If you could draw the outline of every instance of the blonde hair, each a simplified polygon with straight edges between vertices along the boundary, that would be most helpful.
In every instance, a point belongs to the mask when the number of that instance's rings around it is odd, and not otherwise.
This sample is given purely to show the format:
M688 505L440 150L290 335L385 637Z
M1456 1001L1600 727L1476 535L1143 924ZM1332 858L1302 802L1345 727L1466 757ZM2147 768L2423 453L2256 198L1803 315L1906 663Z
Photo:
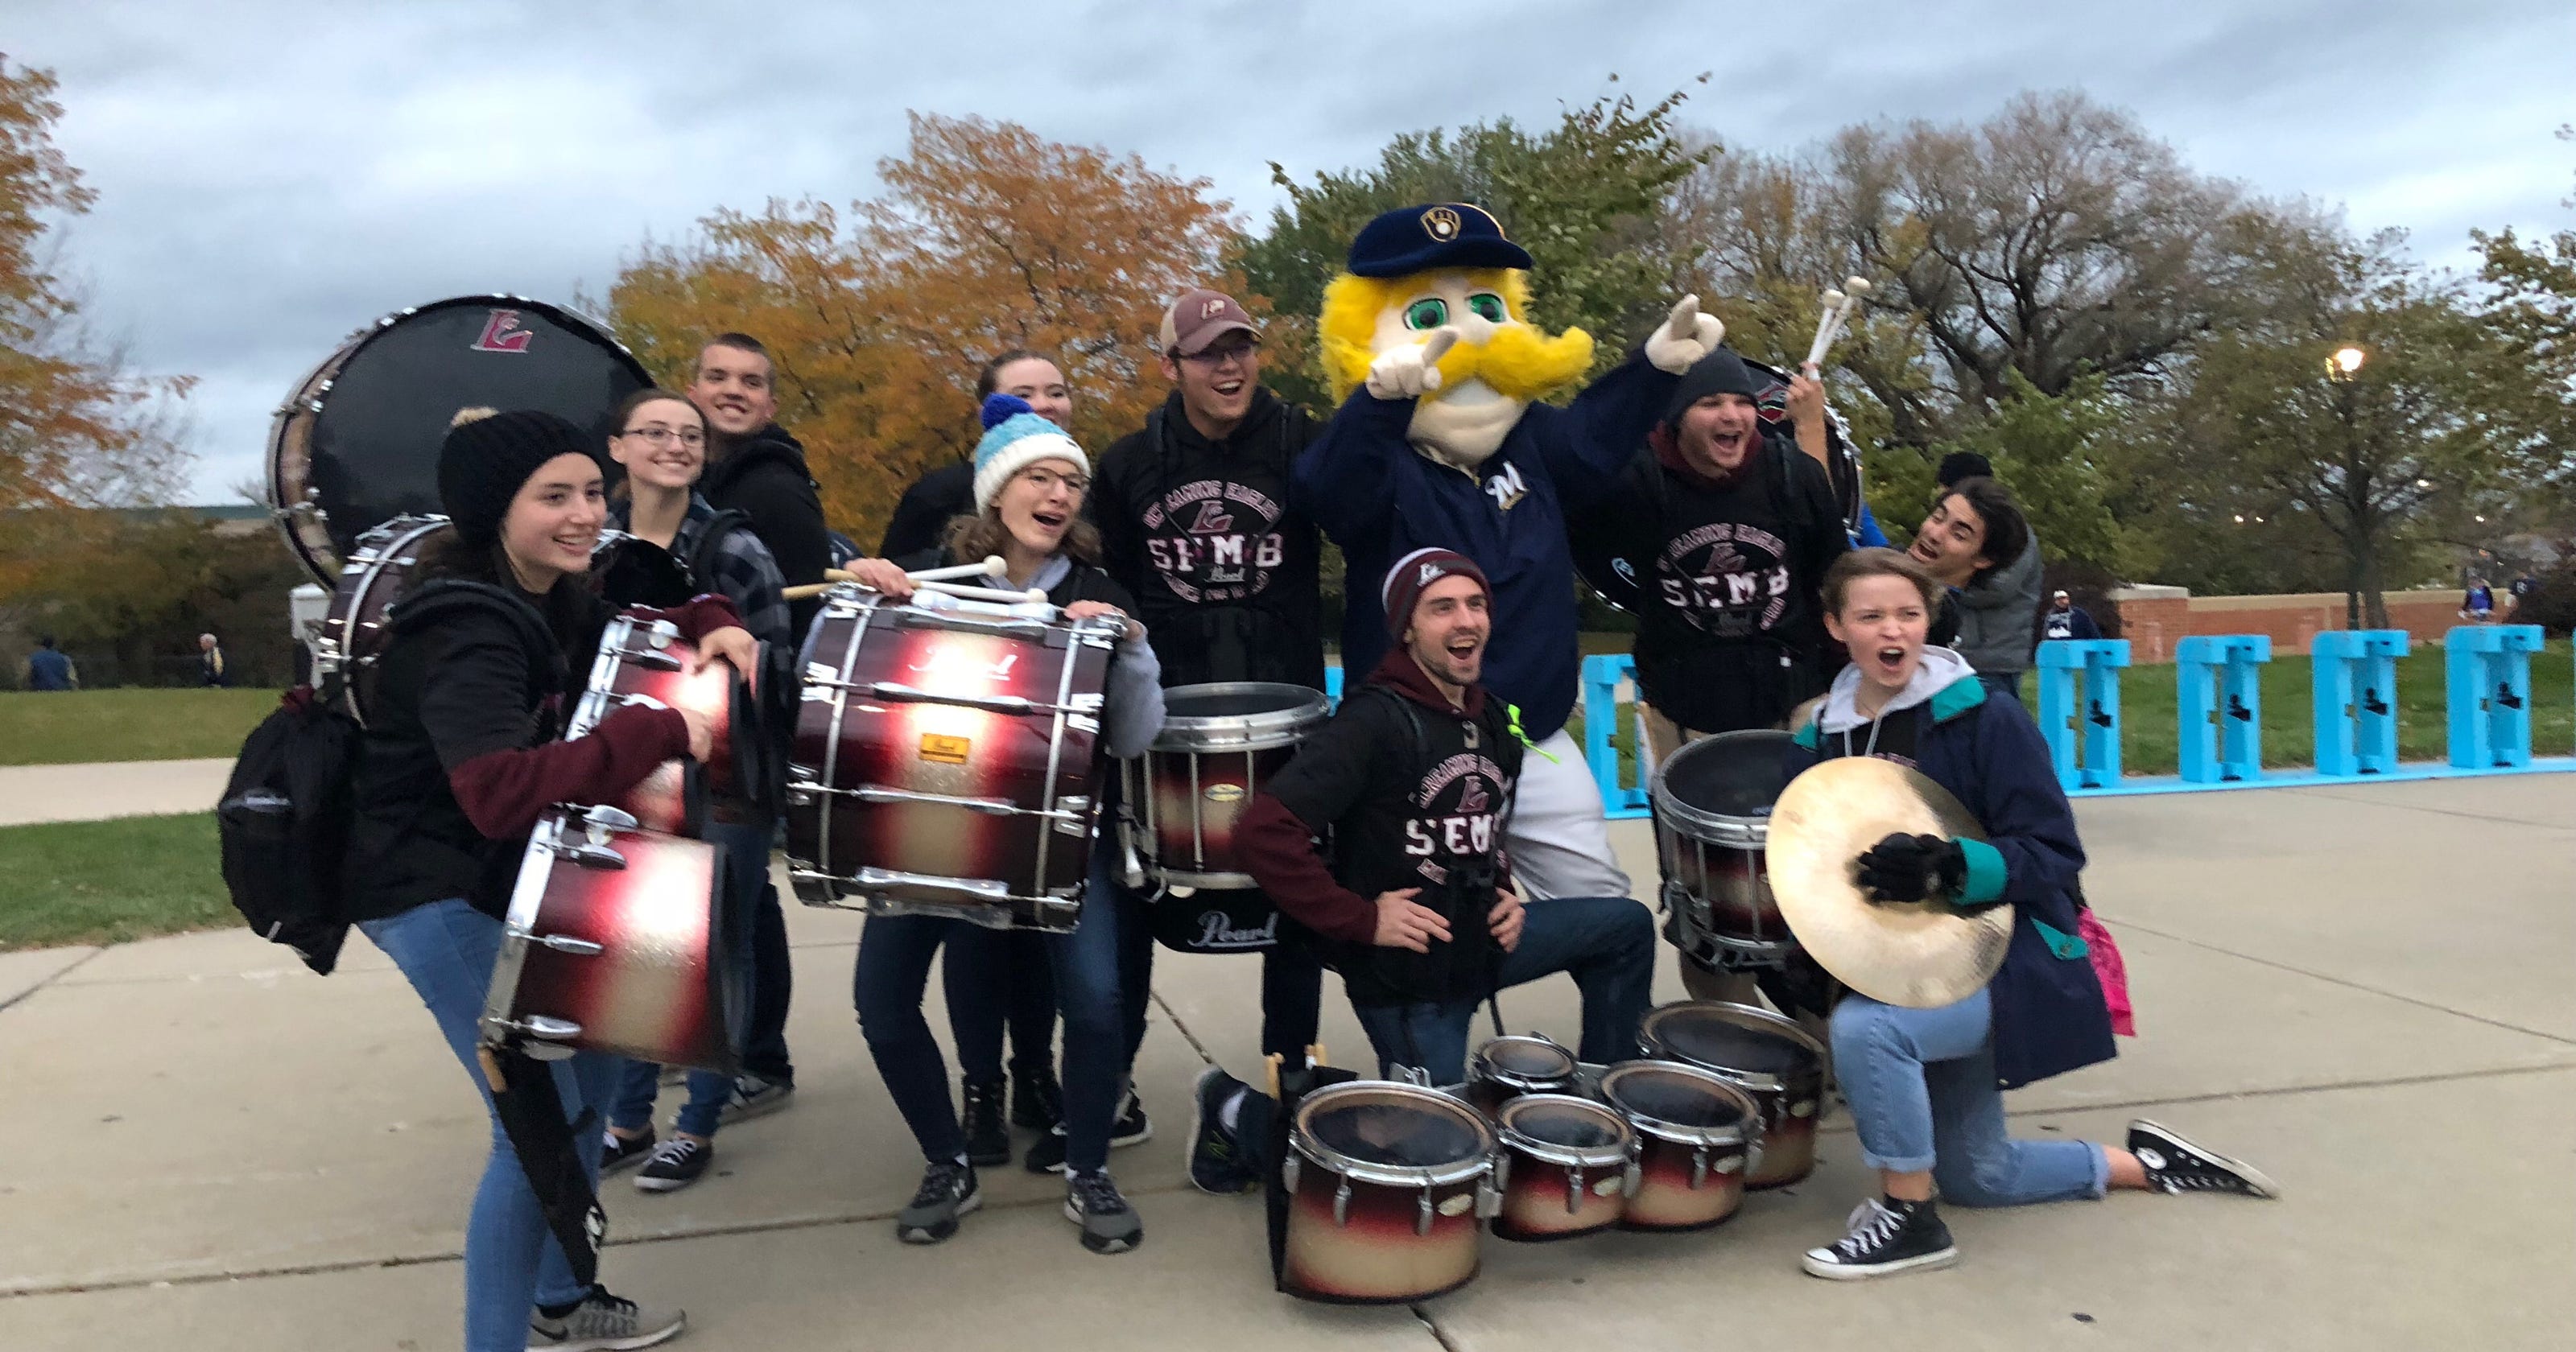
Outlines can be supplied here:
M1332 388L1332 399L1338 404L1366 380L1380 314L1419 288L1414 277L1368 278L1344 272L1327 286L1317 322L1321 361ZM1469 287L1494 291L1502 297L1509 317L1526 324L1531 293L1525 270L1465 269ZM1588 365L1590 338L1579 329L1569 329L1556 341L1579 340L1585 344L1585 361ZM1462 367L1468 359L1462 355L1458 360Z
M476 422L497 416L498 409L488 406L469 406L458 409L451 419L449 426L451 430Z

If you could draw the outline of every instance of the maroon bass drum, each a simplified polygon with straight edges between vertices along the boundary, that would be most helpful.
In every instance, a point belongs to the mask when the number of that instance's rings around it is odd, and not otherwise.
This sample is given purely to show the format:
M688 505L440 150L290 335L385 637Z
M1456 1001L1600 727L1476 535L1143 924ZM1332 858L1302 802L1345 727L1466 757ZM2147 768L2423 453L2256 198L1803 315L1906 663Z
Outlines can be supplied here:
M993 927L1070 931L1078 922L1096 821L1095 757L1108 664L1122 621L1064 619L1051 607L936 598L931 604L903 604L853 586L833 591L806 638L801 662L802 690L787 783L785 816L792 881L807 905L847 905L876 914L938 914Z
M723 853L709 843L644 831L617 809L600 807L578 814L559 810L541 817L522 860L481 1025L484 1042L517 1047L541 1059L557 1059L577 1049L602 1050L662 1064L736 1073L746 1010L740 933L725 918Z

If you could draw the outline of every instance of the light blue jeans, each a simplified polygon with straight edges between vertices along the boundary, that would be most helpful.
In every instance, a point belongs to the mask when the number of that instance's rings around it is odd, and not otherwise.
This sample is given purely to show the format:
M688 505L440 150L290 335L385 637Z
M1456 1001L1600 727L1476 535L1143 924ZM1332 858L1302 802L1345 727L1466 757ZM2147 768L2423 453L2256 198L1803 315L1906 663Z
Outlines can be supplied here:
M500 945L503 924L459 898L420 905L390 918L360 922L359 929L404 971L485 1102L492 1143L468 1221L464 1265L466 1352L524 1352L535 1305L571 1303L586 1295L549 1228L522 1166L496 1115L476 1057L477 1027ZM551 1066L585 1169L596 1183L606 1112L623 1058L582 1051Z
M1990 995L1983 989L1964 1001L1933 1009L1900 1008L1848 993L1829 1020L1835 1071L1855 1122L1866 1166L1894 1172L1932 1172L1942 1200L1970 1207L2002 1207L2104 1195L2110 1178L2107 1156L2098 1144L2075 1140L2016 1140L2009 1137L1992 1055Z
M1527 905L1520 942L1501 964L1496 989L1505 990L1561 971L1572 975L1581 994L1582 1028L1578 1057L1606 1064L1637 1056L1636 1032L1649 1004L1656 938L1652 915L1644 906L1627 897L1554 898ZM1473 1022L1482 1001L1353 1007L1379 1061L1381 1076L1394 1077L1397 1068L1420 1062L1434 1086L1462 1083Z

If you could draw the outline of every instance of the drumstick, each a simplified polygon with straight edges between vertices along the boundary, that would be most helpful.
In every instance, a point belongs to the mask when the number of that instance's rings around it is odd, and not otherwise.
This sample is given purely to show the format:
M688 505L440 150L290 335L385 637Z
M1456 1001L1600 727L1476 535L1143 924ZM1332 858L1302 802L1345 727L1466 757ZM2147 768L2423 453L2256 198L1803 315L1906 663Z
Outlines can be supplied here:
M1044 590L1033 588L1023 591L1007 591L990 588L965 586L943 581L917 581L917 590L934 592L959 598L1011 604L1033 603L1042 604L1047 600Z
M1001 556L992 554L979 563L936 568L908 572L906 576L916 582L935 581L973 577L1001 578L1005 571L1005 563Z
M1861 303L1861 298L1874 288L1866 277L1854 275L1846 278L1842 290L1828 289L1823 293L1824 311L1820 318L1818 329L1803 367L1812 375L1818 369L1825 355L1846 329L1849 319Z

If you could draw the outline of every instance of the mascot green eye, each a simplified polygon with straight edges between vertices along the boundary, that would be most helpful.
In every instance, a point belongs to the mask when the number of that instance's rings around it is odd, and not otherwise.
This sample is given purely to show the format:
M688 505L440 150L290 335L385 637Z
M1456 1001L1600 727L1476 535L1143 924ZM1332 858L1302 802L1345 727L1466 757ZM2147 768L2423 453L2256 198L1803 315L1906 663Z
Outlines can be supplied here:
M1472 294L1467 300L1467 308L1478 317L1488 322L1498 324L1507 322L1507 309L1501 297L1489 292Z
M1448 321L1448 307L1444 300L1437 298L1427 298L1414 302L1408 306L1404 314L1404 322L1407 328L1414 331L1426 331L1438 328Z

